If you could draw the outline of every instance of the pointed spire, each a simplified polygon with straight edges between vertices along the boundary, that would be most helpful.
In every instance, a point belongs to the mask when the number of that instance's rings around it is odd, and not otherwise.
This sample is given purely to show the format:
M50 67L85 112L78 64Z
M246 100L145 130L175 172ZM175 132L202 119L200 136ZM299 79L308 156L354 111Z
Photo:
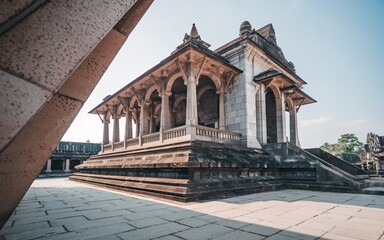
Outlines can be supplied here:
M190 34L191 37L195 37L199 36L197 29L195 25L195 23L193 23L192 28Z

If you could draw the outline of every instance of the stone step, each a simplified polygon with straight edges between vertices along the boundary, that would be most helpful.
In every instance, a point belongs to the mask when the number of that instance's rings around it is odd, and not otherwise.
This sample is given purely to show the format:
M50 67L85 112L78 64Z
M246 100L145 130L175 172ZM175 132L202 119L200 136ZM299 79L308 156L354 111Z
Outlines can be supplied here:
M384 187L370 187L362 189L362 192L366 194L379 195L384 195Z
M371 187L384 187L384 178L372 178L368 180L365 180L364 182L364 186L368 188Z

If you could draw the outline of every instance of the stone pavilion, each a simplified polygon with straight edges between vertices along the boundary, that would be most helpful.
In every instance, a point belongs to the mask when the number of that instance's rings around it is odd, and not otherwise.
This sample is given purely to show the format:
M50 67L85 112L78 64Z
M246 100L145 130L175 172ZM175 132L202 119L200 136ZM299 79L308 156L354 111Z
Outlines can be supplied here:
M89 113L99 116L104 127L102 151L77 167L78 171L70 178L74 180L134 192L183 201L189 201L223 196L286 188L345 190L351 191L356 188L355 180L336 173L329 164L316 156L301 149L298 134L297 114L300 108L316 101L302 90L306 83L296 72L294 64L285 58L282 49L278 46L273 25L269 24L257 30L253 29L250 23L246 21L241 24L238 37L213 51L208 43L202 40L194 23L189 34L185 34L183 41L169 56L115 93L108 96ZM124 136L120 136L120 127L124 127ZM113 125L111 135L109 124Z

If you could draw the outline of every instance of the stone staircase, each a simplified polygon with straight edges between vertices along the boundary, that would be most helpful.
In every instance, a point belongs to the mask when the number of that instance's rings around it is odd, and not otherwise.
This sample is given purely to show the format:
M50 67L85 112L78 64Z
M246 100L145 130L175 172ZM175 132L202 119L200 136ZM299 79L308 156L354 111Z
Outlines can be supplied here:
M365 188L365 180L370 179L367 173L361 169L343 160L325 152L320 149L301 149L301 148L289 143L276 143L262 146L276 158L280 163L280 174L284 179L288 188L340 192L362 192L362 189ZM307 169L307 173L300 179L297 175L299 169ZM284 172L287 172L290 177L284 177Z

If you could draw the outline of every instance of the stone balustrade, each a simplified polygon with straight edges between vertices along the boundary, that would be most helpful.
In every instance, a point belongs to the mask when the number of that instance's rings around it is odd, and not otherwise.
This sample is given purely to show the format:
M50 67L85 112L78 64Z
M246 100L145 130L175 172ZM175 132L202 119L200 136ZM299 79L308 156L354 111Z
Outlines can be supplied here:
M142 137L142 140L143 144L154 142L156 142L160 140L160 133L154 133L152 134L146 135Z
M166 140L186 136L186 126L182 126L182 127L173 128L169 130L165 131L164 131L163 135L163 139Z
M228 142L239 143L241 135L242 134L198 125L191 125L189 126L183 126L170 129L163 132L164 133L159 132L146 135L142 137L138 137L130 139L123 141L113 143L113 148L111 144L105 144L103 147L103 152L119 151L127 149L132 150L139 149L142 147L148 147L148 145L160 145L174 142L175 141L185 141L198 140L216 142Z
M214 139L217 139L229 141L240 141L241 134L239 133L231 132L223 130L212 128L202 126L198 125L200 126L194 126L196 129L196 136L206 137Z

